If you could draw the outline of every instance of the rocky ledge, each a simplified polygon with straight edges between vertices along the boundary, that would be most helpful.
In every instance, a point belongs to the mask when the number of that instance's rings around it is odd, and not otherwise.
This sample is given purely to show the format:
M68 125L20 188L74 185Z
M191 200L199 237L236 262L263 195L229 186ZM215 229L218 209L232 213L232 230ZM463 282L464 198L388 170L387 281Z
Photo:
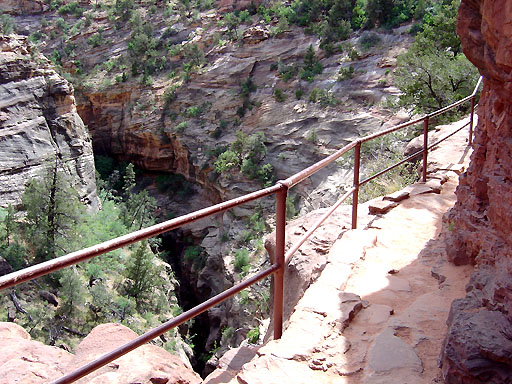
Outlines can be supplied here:
M94 208L98 206L99 200L96 194L95 173L92 145L88 132L77 112L73 92L73 86L54 71L45 57L31 50L25 38L20 36L0 36L0 205L19 204L26 184L29 180L42 174L44 168L58 159L66 172L70 175L73 185L83 201Z

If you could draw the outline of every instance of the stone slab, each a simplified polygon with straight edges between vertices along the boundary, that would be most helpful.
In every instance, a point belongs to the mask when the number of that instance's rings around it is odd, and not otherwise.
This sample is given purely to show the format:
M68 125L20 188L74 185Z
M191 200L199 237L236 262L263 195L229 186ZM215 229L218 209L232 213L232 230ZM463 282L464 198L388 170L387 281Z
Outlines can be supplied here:
M395 202L387 200L379 200L372 202L369 206L369 213L373 215L381 214L385 214L386 213L397 206L399 204Z
M375 342L369 354L369 363L371 368L378 373L391 371L395 369L402 369L407 368L419 373L423 371L422 363L412 347L411 347L399 338L394 335L392 329L387 329L376 337Z

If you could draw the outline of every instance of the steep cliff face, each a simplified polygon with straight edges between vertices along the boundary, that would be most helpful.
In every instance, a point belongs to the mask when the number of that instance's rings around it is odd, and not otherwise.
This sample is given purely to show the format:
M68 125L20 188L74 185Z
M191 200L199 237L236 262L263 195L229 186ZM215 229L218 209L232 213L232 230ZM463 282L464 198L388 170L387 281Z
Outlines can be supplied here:
M57 157L63 168L71 177L72 182L84 202L96 209L99 203L96 192L94 160L90 138L86 128L76 111L72 85L56 73L44 57L32 51L24 37L17 37L12 36L0 36L0 205L19 204L26 184L32 178L42 174L43 168L54 162Z
M467 173L461 176L456 205L446 218L451 231L448 235L448 255L455 264L475 264L475 272L466 289L466 298L453 302L449 322L450 326L442 356L443 372L447 383L509 383L512 376L512 216L509 209L512 203L512 180L510 171L512 164L512 64L512 9L509 1L463 0L459 11L458 30L466 56L477 66L484 77L484 88L479 105L479 122L476 132L473 155Z

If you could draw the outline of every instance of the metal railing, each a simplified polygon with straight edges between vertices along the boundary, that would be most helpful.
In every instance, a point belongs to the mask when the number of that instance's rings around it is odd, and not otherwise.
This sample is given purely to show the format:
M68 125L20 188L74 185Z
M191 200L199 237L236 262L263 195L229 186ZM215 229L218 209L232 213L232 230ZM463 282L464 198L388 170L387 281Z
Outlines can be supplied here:
M56 384L71 383L81 378L129 352L202 313L268 276L273 275L273 301L274 339L278 339L282 336L284 284L284 268L293 255L313 233L348 197L352 194L352 228L357 228L357 213L359 188L370 181L396 167L421 155L423 156L422 181L426 182L428 150L469 125L469 146L472 142L475 100L482 78L480 78L472 94L467 97L444 108L422 117L361 138L349 144L322 160L285 180L279 181L273 186L146 228L85 249L74 252L0 277L0 289L5 289L95 257L117 249L180 227L184 225L225 211L231 208L271 195L276 195L276 242L275 255L270 267L257 273L249 278L140 336L135 339L58 379L52 383ZM325 212L303 236L285 252L286 201L289 189L334 162L353 148L354 150L354 185L334 205ZM424 127L424 145L422 150L364 180L360 180L361 145L366 142L422 122ZM471 100L470 120L451 134L433 144L428 145L428 120Z

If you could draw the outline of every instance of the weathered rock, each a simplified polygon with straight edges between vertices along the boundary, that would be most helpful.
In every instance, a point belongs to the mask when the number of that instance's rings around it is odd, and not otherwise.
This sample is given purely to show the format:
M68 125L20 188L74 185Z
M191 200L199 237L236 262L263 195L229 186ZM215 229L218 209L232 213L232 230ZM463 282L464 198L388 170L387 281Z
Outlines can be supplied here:
M0 370L2 374L0 378L0 383L4 384L17 383L24 383L31 384L48 382L63 375L65 365L72 359L72 355L62 349L56 347L48 346L36 341L32 341L30 336L23 328L16 324L12 323L0 323Z
M305 242L293 256L287 266L285 273L286 288L284 302L284 319L287 320L293 311L296 305L312 282L314 282L324 268L327 262L327 254L330 248L343 231L349 228L349 222L350 218L349 213L350 207L340 207L315 233L309 240ZM307 232L316 221L321 217L325 210L318 210L286 224L286 243L285 248L288 249ZM275 231L265 240L265 247L269 254L271 260L274 260L275 254ZM270 331L266 338L267 339L271 336L272 322L268 331ZM272 296L269 303L273 302Z
M96 209L100 203L96 194L95 171L91 142L88 133L76 111L72 85L56 73L50 66L49 61L42 56L36 56L38 63L30 56L34 54L24 38L13 36L0 36L0 205L19 204L27 182L34 177L40 176L46 167L58 158L64 171L69 174L73 186L78 192L81 199L92 207Z
M164 382L170 384L184 384L201 383L201 378L181 361L178 356L172 355L163 349L152 345L146 344L85 377L77 382L82 383L131 383ZM125 326L118 324L103 324L94 328L91 332L76 348L75 355L65 368L66 373L71 371L100 356L136 338L138 335Z
M14 15L29 14L36 14L41 13L50 7L42 0L5 0L0 3L0 11L6 13Z
M384 214L388 212L392 209L396 207L398 204L397 202L389 200L374 200L376 201L372 201L368 207L369 209L369 213L373 215L382 214Z
M375 343L369 354L369 364L372 369L377 372L387 372L396 369L410 369L416 372L422 372L423 368L420 360L413 349L399 338L394 335L392 330L387 329L376 337Z
M512 60L510 45L512 31L509 27L512 16L512 12L507 1L463 0L459 9L458 30L465 54L479 69L484 78L484 85L478 111L479 117L474 142L474 151L467 172L461 175L457 195L457 203L445 220L449 225L450 230L447 234L447 251L449 259L456 264L476 264L477 269L468 286L466 298L453 303L449 320L449 328L442 354L443 375L446 383L510 383L511 367L512 297L511 293L512 251L512 217L509 213L512 200L512 181L509 176L512 165L512 105L510 101L512 93Z
M55 306L56 307L59 305L58 300L56 296L50 292L45 290L43 290L39 292L40 297L47 301L49 303Z
M12 323L0 323L0 369L2 373L0 380L1 384L20 383L45 383L58 378L123 344L137 337L135 333L126 327L119 324L104 324L96 327L91 332L77 347L75 356L61 348L45 345L36 341L32 341L29 334L19 325ZM180 361L179 357L170 354L161 348L151 345L145 345L116 360L98 371L94 372L77 382L84 383L155 383L182 384L201 383L200 377Z
M0 276L2 276L11 273L13 270L10 264L2 257L0 257Z

